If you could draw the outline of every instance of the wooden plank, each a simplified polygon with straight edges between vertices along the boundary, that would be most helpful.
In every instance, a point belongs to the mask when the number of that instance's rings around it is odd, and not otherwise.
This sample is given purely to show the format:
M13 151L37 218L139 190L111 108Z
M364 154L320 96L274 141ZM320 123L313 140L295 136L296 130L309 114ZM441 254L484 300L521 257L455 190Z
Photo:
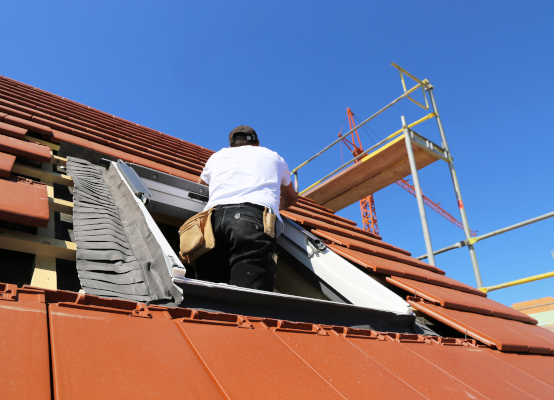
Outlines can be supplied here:
M32 177L48 183L58 183L63 185L73 187L73 182L72 178L67 175L57 173L45 170L16 162L13 167L12 170L13 173L20 174ZM44 164L49 166L52 164Z
M396 182L399 176L403 178L411 174L409 163L406 159L396 164L395 164L369 179L354 187L322 205L335 211L341 210L349 205L354 203L364 197ZM436 158L431 157L421 149L415 147L414 154L418 170L436 161Z
M0 229L0 248L10 250L21 252L74 261L76 260L76 253L77 247L75 243L67 241L20 232L3 229Z
M51 164L66 166L67 162L67 159L65 158L54 155L52 155L51 160Z
M56 258L48 256L40 255L36 255L35 257L33 274L31 282L31 286L47 289L57 290L57 284Z
M365 157L359 162L341 172L319 185L306 192L305 196L318 204L336 211L340 210L355 202L392 184L398 180L408 176L411 172L407 155L405 140L403 136L399 136L381 148ZM412 144L418 170L440 159L437 155L424 151L416 145Z
M51 212L58 212L66 214L73 214L73 203L69 201L64 200L55 198L50 198L49 196L49 207Z
M36 254L34 262L34 268L31 283L32 286L48 289L57 289L57 280L56 261L55 257L38 254ZM55 239L55 219L54 210L50 207L48 224L46 228L37 228L37 235L40 236ZM49 183L50 176L47 174L47 193L50 206L55 200L53 184ZM41 170L47 173L51 170L51 164L46 163L42 163Z
M28 141L37 143L48 146L51 150L55 151L59 151L60 147L60 145L51 142L46 140L34 137L28 136L27 135L24 139Z

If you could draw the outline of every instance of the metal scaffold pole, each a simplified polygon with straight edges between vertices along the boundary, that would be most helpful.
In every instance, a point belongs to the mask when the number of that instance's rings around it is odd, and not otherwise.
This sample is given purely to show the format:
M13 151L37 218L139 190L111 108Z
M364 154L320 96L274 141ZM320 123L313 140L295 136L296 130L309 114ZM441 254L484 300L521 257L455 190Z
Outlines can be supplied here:
M425 243L428 256L429 264L435 266L435 262L433 252L430 234L425 211L423 199L418 176L416 163L413 151L409 129L406 124L405 118L403 115L401 118L409 162L415 189L419 212L421 220Z
M460 212L465 235L469 244L468 247L478 289L479 288L483 287L478 264L474 247L470 240L471 238L471 234L459 186L452 158L449 149L442 123L433 93L433 88L430 84L427 88L436 118L442 141L442 147L447 151L449 160L448 164L451 175Z

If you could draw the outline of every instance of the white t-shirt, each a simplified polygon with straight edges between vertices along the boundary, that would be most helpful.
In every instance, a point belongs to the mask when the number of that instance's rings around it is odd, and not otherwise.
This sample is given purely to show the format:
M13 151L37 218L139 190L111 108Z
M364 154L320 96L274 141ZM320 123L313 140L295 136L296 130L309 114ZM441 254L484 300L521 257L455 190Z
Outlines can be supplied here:
M209 185L209 201L205 208L205 210L221 204L235 204L248 202L271 208L281 222L282 221L279 211L281 185L287 186L291 183L290 172L286 162L275 152L263 147L255 146L241 146L232 148L225 148L213 154L208 160L201 175L201 179Z

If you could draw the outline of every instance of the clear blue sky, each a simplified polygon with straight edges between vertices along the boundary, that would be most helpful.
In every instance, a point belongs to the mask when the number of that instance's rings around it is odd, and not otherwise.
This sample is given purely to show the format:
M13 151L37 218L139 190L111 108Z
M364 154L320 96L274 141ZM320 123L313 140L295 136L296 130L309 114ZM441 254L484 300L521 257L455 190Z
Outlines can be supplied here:
M389 64L394 61L420 78L428 78L435 87L435 93L455 163L471 227L483 234L554 210L552 181L554 138L552 124L554 54L554 3L545 1L434 2L422 1L369 2L365 1L204 1L93 1L3 1L2 6L0 74L217 151L227 145L227 133L238 124L248 124L258 131L262 144L282 154L292 169L336 138L349 106L362 120L401 94L399 75ZM553 218L475 245L485 286L554 270ZM426 252L415 198L394 184L375 195L380 232L385 240L419 255ZM437 163L421 171L424 193L459 218L447 164ZM490 297L505 304L554 295L554 278L490 293ZM405 100L368 126L381 139L399 128L401 114L411 122L426 113ZM450 277L475 285L467 248L437 256L437 263ZM434 248L441 248L463 239L463 232L427 208ZM342 163L338 146L319 162L300 171L300 187L306 187ZM416 129L433 141L441 143L433 120ZM340 213L361 223L357 203ZM365 147L373 142L361 131Z

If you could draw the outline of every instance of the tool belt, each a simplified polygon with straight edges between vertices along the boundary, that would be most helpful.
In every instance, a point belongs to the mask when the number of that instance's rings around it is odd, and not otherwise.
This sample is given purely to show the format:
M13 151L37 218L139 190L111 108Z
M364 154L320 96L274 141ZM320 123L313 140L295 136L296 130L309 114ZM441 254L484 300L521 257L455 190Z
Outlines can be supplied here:
M186 221L179 229L180 243L180 249L179 254L184 262L193 265L198 258L215 247L215 239L212 226L211 219L213 208L208 210L198 213Z

